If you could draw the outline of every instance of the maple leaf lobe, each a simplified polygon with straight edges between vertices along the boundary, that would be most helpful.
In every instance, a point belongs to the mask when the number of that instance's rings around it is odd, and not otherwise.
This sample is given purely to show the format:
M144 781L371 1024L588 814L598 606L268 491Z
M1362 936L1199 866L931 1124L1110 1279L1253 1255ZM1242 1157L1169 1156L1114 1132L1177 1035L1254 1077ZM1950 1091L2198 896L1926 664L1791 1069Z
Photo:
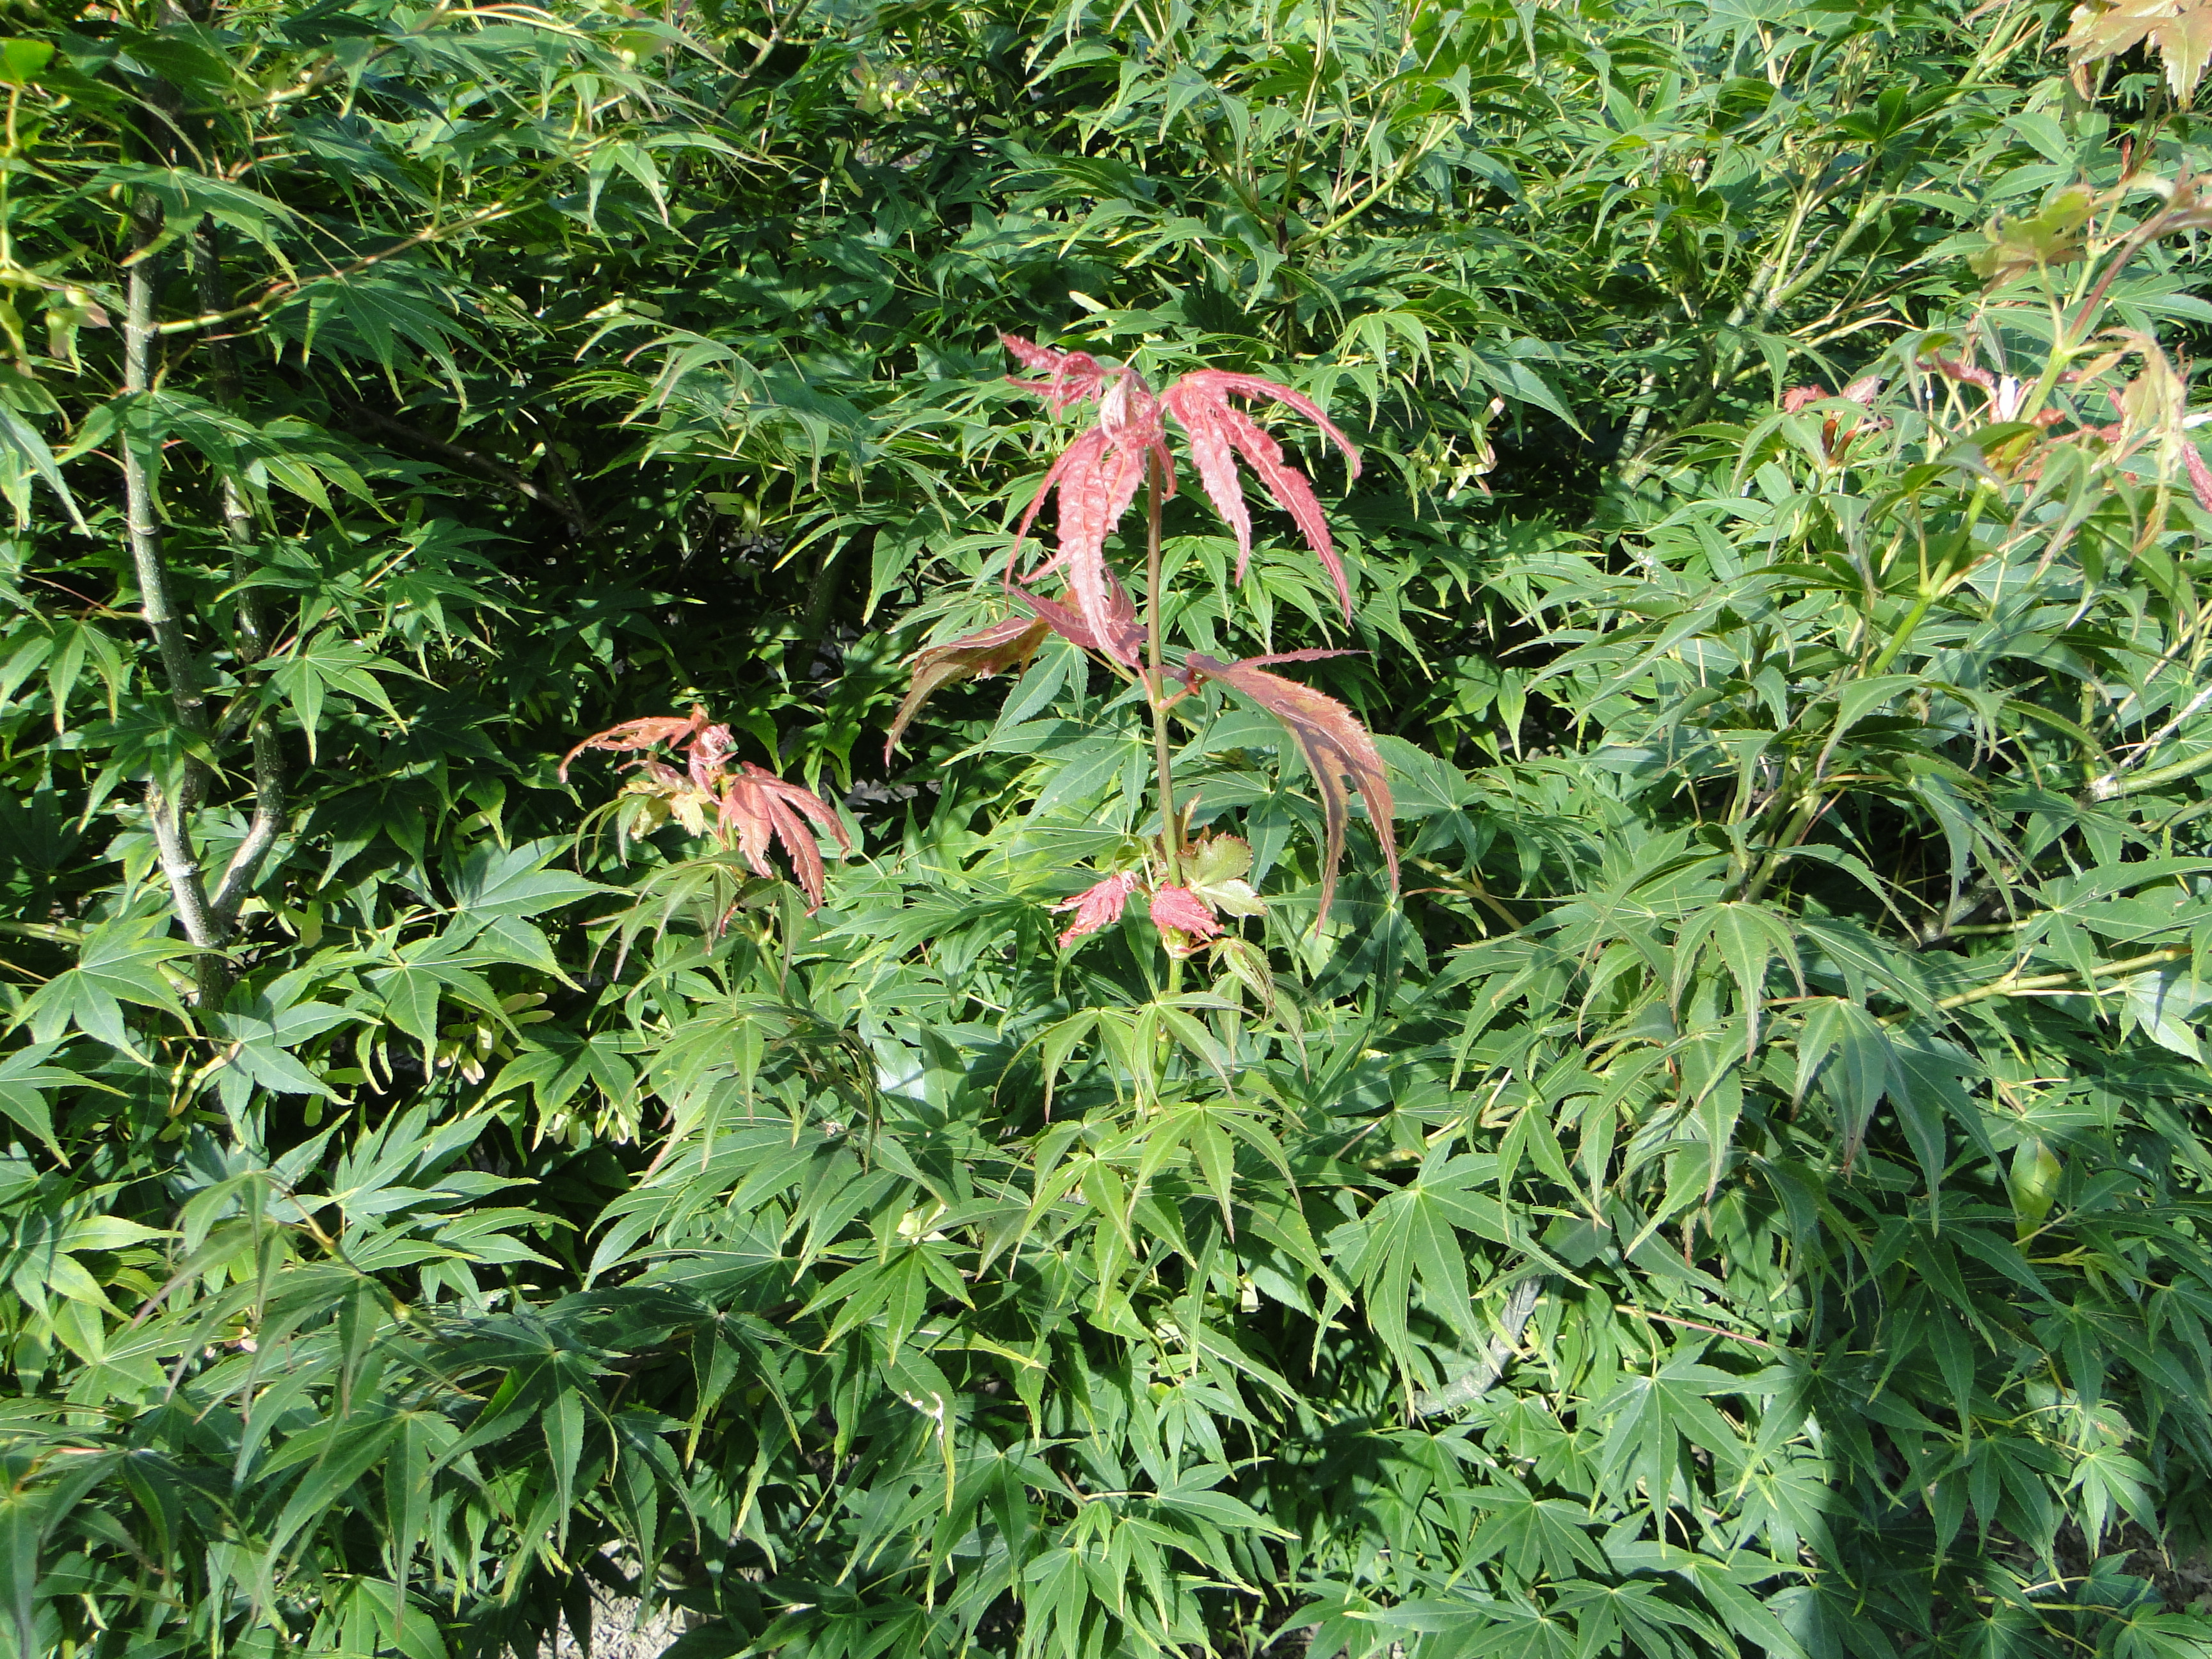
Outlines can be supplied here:
M1173 948L1176 942L1172 936L1181 933L1200 941L1220 934L1222 927L1203 900L1187 887L1163 884L1152 895L1149 908L1151 920Z
M1081 893L1053 908L1054 915L1075 910L1075 920L1058 938L1063 948L1119 921L1128 898L1137 887L1139 878L1134 872L1124 872L1105 878Z

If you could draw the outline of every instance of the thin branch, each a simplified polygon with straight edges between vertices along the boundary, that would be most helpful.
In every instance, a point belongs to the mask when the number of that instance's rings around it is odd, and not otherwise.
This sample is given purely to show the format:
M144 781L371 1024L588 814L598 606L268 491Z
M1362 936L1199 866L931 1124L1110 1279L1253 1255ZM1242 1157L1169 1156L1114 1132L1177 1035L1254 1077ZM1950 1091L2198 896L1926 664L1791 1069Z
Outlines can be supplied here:
M179 722L188 732L204 737L207 728L206 706L190 642L171 600L145 458L127 433L120 447L125 484L125 524L145 623L155 643ZM181 925L190 942L210 952L220 944L219 930L210 911L201 872L185 829L185 816L198 793L205 769L188 758L185 775L173 796L158 783L148 784L146 800L152 832ZM151 192L140 191L131 209L132 253L127 273L125 337L125 392L142 397L150 386L149 356L154 331L151 259L141 257L160 234L163 210ZM203 994L219 992L221 969L203 957L199 979Z
M520 210L513 204L501 203L448 224L428 226L385 248L346 264L301 278L279 280L271 283L258 299L220 310L204 308L198 315L160 325L153 331L163 335L192 332L217 325L259 316L313 285L344 279L420 246L508 216Z
M1759 1338L1707 1323L1652 1312L1623 1304L1616 1305L1615 1311L1650 1321L1711 1334L1774 1352L1775 1345Z
M204 698L191 648L170 596L149 472L141 449L126 436L120 447L126 495L126 531L141 597L143 617L156 645L179 721L188 730L198 734L207 728ZM153 284L143 261L132 264L127 282L127 307L125 327L125 392L136 397L149 391ZM143 249L159 234L163 211L151 193L140 192L132 210L133 242Z
M285 816L285 769L279 736L264 714L254 720L250 740L256 803L246 836L233 855L210 903L211 921L225 938L234 928L238 913L283 823ZM269 655L270 631L263 599L251 580L258 565L251 510L235 477L226 470L219 478L221 508L230 550L233 585L238 594L234 647L241 668L261 663ZM194 241L199 300L204 309L212 309L221 301L220 251L214 221L205 219ZM235 408L238 399L234 363L227 338L207 342L216 400L226 408Z
M2190 959L2193 949L2185 943L2119 961L2092 964L2085 972L2071 969L2027 976L2014 973L1990 984L1939 1000L1934 1006L1942 1012L1997 997L2042 994L2085 980L2091 982Z
M1437 1390L1418 1396L1413 1406L1416 1419L1438 1415L1474 1404L1496 1383L1508 1361L1518 1347L1521 1336L1549 1277L1537 1273L1520 1280L1509 1293L1500 1317L1501 1328L1474 1365Z
M439 438L334 391L331 400L346 414L416 447L496 482L517 495L557 514L580 535L593 534L597 528L576 504L544 489L512 467L477 451Z
M2122 781L2122 775L2146 760L2166 738L2174 735L2187 720L2212 703L2212 684L2208 684L2177 714L2163 726L2137 745L2135 753L2090 783L2087 793L2091 801L2107 802L2133 791ZM2142 775L2134 787L2146 787L2150 781L2170 781L2171 766ZM2181 763L2184 769L2178 775L2185 776L2212 761L2212 757L2199 757Z
M1509 932L1517 932L1526 924L1486 889L1479 872L1471 867L1464 872L1456 872L1431 860L1414 857L1408 860L1417 867L1437 878L1443 885L1426 891L1448 893L1477 901L1502 920Z
M226 937L234 926L242 902L252 888L261 864L283 828L285 814L285 769L278 735L265 716L255 721L251 740L256 802L247 833L229 862L210 903L211 920Z

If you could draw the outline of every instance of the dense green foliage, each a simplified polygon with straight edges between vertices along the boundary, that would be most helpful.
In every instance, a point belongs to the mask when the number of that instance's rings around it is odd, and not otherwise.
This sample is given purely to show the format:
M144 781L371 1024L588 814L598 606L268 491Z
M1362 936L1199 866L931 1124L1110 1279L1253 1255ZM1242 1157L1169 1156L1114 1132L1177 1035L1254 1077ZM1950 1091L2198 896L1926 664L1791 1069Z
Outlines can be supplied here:
M0 1215L6 1227L0 1650L13 1655L528 1654L608 1583L687 1610L684 1657L1240 1653L1569 1656L2212 1655L2212 1629L2166 1569L2212 1537L2212 494L2185 355L2203 337L2194 3L2157 33L2056 0L1498 0L1026 8L1002 0L626 6L20 1L0 41ZM1141 368L1265 374L1322 405L1362 448L1359 480L1298 437L1350 574L1355 614L1272 507L1249 571L1192 478L1165 508L1156 586L1137 513L1110 546L1177 662L1350 647L1284 669L1358 709L1389 768L1401 885L1362 820L1325 919L1322 803L1345 793L1216 677L1171 708L1056 636L1018 673L945 688L884 756L910 654L1006 617L1009 531L1077 424L1006 383L1001 329ZM684 821L579 738L698 701L763 765L839 804L823 904ZM1249 841L1260 912L1185 957L1139 915L1064 948L1052 907L1155 848L1166 774L1198 829Z

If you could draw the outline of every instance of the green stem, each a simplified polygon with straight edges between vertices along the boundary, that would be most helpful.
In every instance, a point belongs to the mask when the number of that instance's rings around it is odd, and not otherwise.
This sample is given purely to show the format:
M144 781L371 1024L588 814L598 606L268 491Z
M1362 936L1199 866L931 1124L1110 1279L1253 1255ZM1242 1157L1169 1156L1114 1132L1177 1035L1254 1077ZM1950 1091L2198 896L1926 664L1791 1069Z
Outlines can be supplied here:
M2119 961L2091 964L2086 970L2070 969L2030 976L2008 975L1992 984L1941 999L1934 1005L1938 1011L1945 1011L1991 999L2061 988L2076 981L2094 985L2096 981L2139 972L2150 968L2188 960L2193 952L2188 945L2176 945Z
M2129 776L2114 772L2094 781L2088 791L2090 799L2100 802L2114 800L2185 779L2212 768L2212 750Z
M1933 590L1924 590L1917 599L1899 629L1867 671L1869 677L1883 674L1911 636L1931 607L1936 595Z
M1746 903L1756 902L1763 895L1784 860L1802 841L1819 812L1822 799L1817 792L1806 795L1795 808L1775 843L1768 850L1756 870L1745 883L1740 899Z

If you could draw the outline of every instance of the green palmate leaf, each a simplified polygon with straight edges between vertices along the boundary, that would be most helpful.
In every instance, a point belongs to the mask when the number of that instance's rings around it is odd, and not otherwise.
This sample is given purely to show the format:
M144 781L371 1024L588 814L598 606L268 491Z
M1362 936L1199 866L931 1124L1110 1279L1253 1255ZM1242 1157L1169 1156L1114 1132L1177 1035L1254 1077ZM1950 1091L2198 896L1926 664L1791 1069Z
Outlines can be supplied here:
M1186 877L1190 890L1212 909L1231 915L1249 916L1264 914L1265 905L1257 896L1248 878L1254 864L1250 844L1235 836L1219 836L1208 838L1194 852Z
M1752 903L1730 902L1714 907L1692 920L1676 941L1674 998L1679 1001L1686 979L1708 942L1735 980L1747 1024L1746 1054L1754 1053L1769 963L1778 956L1796 969L1796 948L1790 927L1782 917Z
M1488 1516L1468 1540L1467 1559L1474 1564L1496 1558L1516 1579L1524 1583L1540 1576L1564 1581L1577 1577L1577 1568L1605 1573L1610 1565L1590 1530L1591 1516L1576 1505L1560 1500L1536 1498L1516 1481L1470 1496Z
M34 83L52 58L55 48L52 42L29 39L12 38L0 41L0 82L19 87Z
M1086 739L1067 750L1036 797L1032 810L1040 819L1067 807L1091 807L1124 773L1131 759L1141 753L1133 738L1103 736Z
M249 1087L258 1087L285 1094L332 1097L331 1086L289 1051L359 1017L351 1012L329 1005L310 1002L277 1007L263 999L243 999L234 994L231 1008L209 1016L210 1033L231 1045L224 1058L227 1071L217 1080L234 1111L242 1104Z
M1806 1005L1797 1041L1796 1098L1801 1101L1816 1078L1835 1103L1846 1164L1855 1158L1881 1101L1895 1085L1890 1041L1885 1027L1861 1007L1842 999L1817 999Z
M1459 1229L1501 1244L1511 1240L1503 1206L1479 1189L1490 1182L1492 1160L1468 1154L1447 1158L1438 1150L1426 1158L1414 1183L1382 1201L1366 1221L1363 1249L1355 1268L1379 1331L1400 1356L1411 1356L1408 1316L1417 1281L1427 1310L1473 1340L1481 1334L1474 1314Z
M30 518L29 480L34 477L55 493L76 528L86 529L84 520L46 441L3 398L0 396L0 492L14 508L18 528L27 526ZM0 43L0 79L9 84L21 84L8 73L9 66L24 47L46 46L46 43L14 41Z
M471 852L451 878L457 909L470 919L488 921L534 917L594 894L620 890L567 872L545 869L544 866L565 849L562 841L547 840L507 848L481 846Z
M88 933L73 965L38 988L15 1013L10 1024L26 1026L39 1043L53 1042L72 1026L132 1059L142 1058L125 1029L124 1005L160 1011L182 1019L185 1011L162 967L190 955L191 947L155 932L159 923L149 920L106 923Z
M2204 1017L2198 1012L2212 1002L2212 985L2199 978L2191 969L2176 966L2132 975L2113 986L2125 996L2124 1024L2141 1030L2160 1046L2196 1061L2205 1060L2204 1037L2197 1028Z
M550 1044L527 1047L505 1066L490 1086L494 1095L527 1086L532 1092L540 1113L549 1115L562 1110L580 1089L594 1085L612 1100L627 1101L635 1090L637 1079L630 1060L624 1056L630 1046L620 1034L610 1031L578 1041L562 1034Z
M46 676L58 728L64 725L70 698L88 665L105 690L111 719L118 714L118 696L127 678L121 651L106 631L91 624L68 619L56 619L52 624L45 660Z
M112 1476L118 1460L114 1454L85 1447L57 1447L34 1472L40 1479L0 1499L0 1604L8 1613L19 1652L32 1650L41 1552L76 1505L100 1482Z
M314 1639L339 1652L396 1651L408 1659L446 1659L449 1653L434 1605L411 1601L403 1585L363 1578L346 1586L319 1623Z
M1607 1479L1627 1475L1640 1481L1647 1501L1663 1504L1676 1476L1676 1446L1684 1442L1727 1467L1741 1461L1740 1442L1727 1421L1710 1402L1714 1395L1734 1392L1738 1379L1701 1362L1695 1347L1668 1358L1649 1375L1625 1379L1603 1407L1610 1425L1601 1455Z
M58 1044L37 1043L0 1058L0 1109L17 1127L33 1134L64 1164L68 1160L55 1135L50 1091L82 1084L85 1081L77 1073L44 1063L57 1052Z
M375 674L409 672L403 665L382 658L365 647L325 632L302 641L273 665L267 677L271 699L281 698L291 709L307 738L311 757L323 726L323 711L331 696L363 701L397 720L398 714Z
M290 1491L270 1532L261 1568L265 1579L272 1578L288 1546L306 1529L324 1521L356 1481L380 1461L405 1426L398 1418L378 1413L365 1421L337 1421L319 1431L293 1437L263 1468L264 1479L276 1480L303 1463L306 1469L289 1483Z

